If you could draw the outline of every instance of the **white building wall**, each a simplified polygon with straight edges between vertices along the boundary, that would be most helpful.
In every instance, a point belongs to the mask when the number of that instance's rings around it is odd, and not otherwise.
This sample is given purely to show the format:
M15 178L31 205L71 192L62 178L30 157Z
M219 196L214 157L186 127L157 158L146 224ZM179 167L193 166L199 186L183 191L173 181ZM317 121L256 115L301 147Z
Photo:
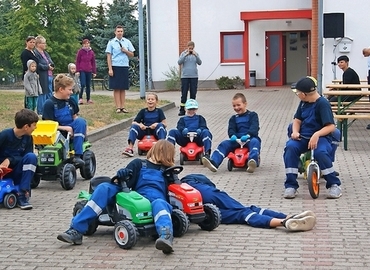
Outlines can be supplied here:
M150 51L152 68L152 81L164 81L166 78L163 73L169 71L169 67L177 66L179 41L178 28L178 13L177 0L150 0L150 12L151 22L150 26L151 36L151 47Z
M297 9L311 9L312 0L293 1L289 0L253 0L248 1L242 0L227 1L223 0L193 0L191 4L192 28L192 39L196 45L195 50L200 53L203 63L199 68L199 81L214 80L222 76L239 76L244 79L244 63L229 64L220 64L220 32L227 31L244 31L244 23L240 18L240 12L246 11L288 10ZM178 12L176 0L151 0L150 4L151 12L151 37L152 77L153 81L163 81L167 78L162 73L169 70L169 66L177 66L178 54ZM361 79L365 79L367 72L366 59L362 56L361 49L370 45L370 37L365 30L370 23L368 15L370 0L356 0L356 4L349 5L348 1L340 0L324 0L324 13L345 12L345 35L353 39L351 52L347 53L350 60L350 66L357 71ZM299 31L311 29L311 20L292 20L290 26L283 20L250 21L249 35L250 41L249 53L250 59L250 69L257 71L257 80L265 78L265 39L264 32L269 31ZM329 83L333 78L332 65L330 64L337 56L342 55L337 50L333 53L334 39L324 39L323 56L323 84ZM341 78L342 71L336 67L336 77Z
M370 0L357 0L354 2L350 2L342 0L325 0L324 3L324 13L345 13L344 18L345 24L344 32L345 36L353 39L351 51L347 53L343 53L339 52L338 47L334 48L334 44L338 43L332 38L324 39L323 68L323 85L330 83L334 76L331 63L333 61L340 55L347 55L350 60L349 64L358 74L361 79L366 79L368 70L367 67L367 59L362 56L362 49L370 46L370 35L367 30L370 23L369 11L370 9ZM342 71L335 65L335 72L338 79L342 79Z

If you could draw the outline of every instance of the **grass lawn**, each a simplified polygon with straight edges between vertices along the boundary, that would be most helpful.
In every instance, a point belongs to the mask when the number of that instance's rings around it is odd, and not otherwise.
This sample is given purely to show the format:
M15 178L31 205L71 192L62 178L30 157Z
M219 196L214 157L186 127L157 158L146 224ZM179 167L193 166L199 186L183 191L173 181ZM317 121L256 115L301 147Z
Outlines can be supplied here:
M121 113L117 114L115 111L113 96L99 95L94 95L94 104L84 105L80 105L80 115L87 120L88 130L89 131L132 117L136 116L139 110L145 107L145 100L137 99L134 100L130 99L126 99L126 103L125 107L131 112L126 114ZM19 93L11 91L1 90L0 93L0 130L10 127L14 127L14 119L15 113L24 107L24 93L20 91ZM169 101L161 100L159 106L169 103Z

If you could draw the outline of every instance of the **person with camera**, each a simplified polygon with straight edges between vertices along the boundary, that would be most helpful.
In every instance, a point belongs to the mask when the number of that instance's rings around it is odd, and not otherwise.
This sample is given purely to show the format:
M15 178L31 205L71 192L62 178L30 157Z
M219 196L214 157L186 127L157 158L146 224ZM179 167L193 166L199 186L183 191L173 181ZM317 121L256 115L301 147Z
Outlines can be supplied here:
M201 65L202 61L198 53L194 50L195 44L193 41L189 41L187 45L187 49L182 52L178 60L178 65L180 65L181 71L181 94L180 109L178 115L180 116L185 115L185 102L186 102L189 89L190 89L190 99L196 99L197 88L198 84L198 72L197 65Z

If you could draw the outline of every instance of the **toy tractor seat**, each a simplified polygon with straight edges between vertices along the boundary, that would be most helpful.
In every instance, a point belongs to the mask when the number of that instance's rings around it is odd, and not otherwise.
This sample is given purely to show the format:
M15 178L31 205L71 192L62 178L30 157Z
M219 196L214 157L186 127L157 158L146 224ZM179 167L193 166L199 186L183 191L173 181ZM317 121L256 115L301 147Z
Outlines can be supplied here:
M94 192L98 185L100 185L102 183L111 183L111 178L106 176L99 176L95 177L90 180L89 191L90 194Z

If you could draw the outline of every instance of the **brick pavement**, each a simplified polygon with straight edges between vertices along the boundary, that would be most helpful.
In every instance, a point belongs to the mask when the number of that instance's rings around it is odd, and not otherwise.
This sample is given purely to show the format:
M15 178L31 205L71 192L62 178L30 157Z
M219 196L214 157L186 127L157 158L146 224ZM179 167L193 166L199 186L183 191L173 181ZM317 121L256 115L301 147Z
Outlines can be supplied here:
M290 233L282 229L258 229L242 225L222 225L212 232L201 231L196 225L192 224L188 233L181 238L176 238L174 242L175 253L169 256L165 256L154 248L154 242L149 239L141 238L132 250L122 250L115 243L112 237L113 227L99 227L97 232L92 236L84 238L83 246L73 246L60 242L56 238L58 233L68 228L76 198L79 190L88 188L88 182L80 179L74 189L70 191L63 190L59 183L42 181L39 187L33 191L32 203L35 209L28 211L0 209L1 244L0 261L0 269L109 269L368 269L370 265L370 258L368 250L370 243L370 235L367 228L370 224L368 192L369 164L368 150L370 145L368 138L370 132L365 129L367 122L357 121L350 129L349 151L343 151L343 145L339 147L335 166L342 176L343 197L337 200L325 200L325 187L324 180L321 186L322 190L319 198L315 200L311 199L305 181L301 178L298 198L291 200L282 199L284 176L282 155L286 137L286 126L290 122L298 100L287 88L257 88L244 91L248 100L248 108L258 112L261 126L260 135L262 139L261 165L253 175L241 170L227 171L225 161L216 174L197 164L185 164L183 175L190 173L203 173L212 178L219 187L246 204L255 204L289 213L297 213L305 209L311 209L316 212L318 221L316 227L310 232ZM233 113L230 100L237 90L219 91L198 91L199 111L206 119L214 137L213 150L221 140L225 139L227 120ZM97 175L106 175L111 176L120 168L126 165L130 160L119 155L126 145L128 130L125 129L92 143L97 159ZM176 107L166 111L169 127L175 127L178 118ZM159 93L160 98L178 102L180 93L176 92ZM140 97L138 93L129 91L128 96L133 98ZM98 91L92 94L102 93Z

